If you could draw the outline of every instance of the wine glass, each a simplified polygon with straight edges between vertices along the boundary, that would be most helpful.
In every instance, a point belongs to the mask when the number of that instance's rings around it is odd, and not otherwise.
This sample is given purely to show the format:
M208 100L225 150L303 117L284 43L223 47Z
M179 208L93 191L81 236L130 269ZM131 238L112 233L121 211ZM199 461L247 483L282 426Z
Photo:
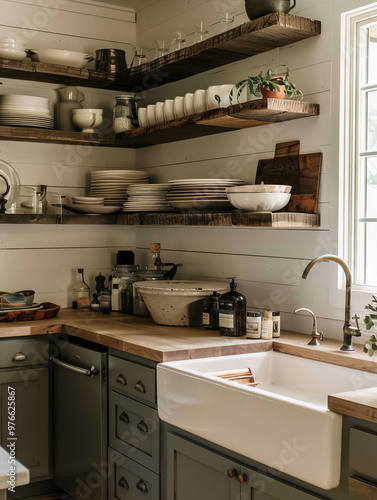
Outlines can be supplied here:
M163 56L167 54L169 50L168 48L167 41L164 39L158 39L160 40L156 40L156 58L158 58Z
M198 43L202 41L206 38L207 38L209 34L208 30L209 20L207 19L197 19L193 22L195 29L195 43Z
M235 20L235 16L237 12L237 10L229 7L228 9L219 10L218 13L221 23L220 23L222 31L226 31L232 28L232 26Z
M172 32L172 40L171 44L172 48L172 51L180 50L182 48L186 46L186 40L183 36L181 31L174 31L176 32Z

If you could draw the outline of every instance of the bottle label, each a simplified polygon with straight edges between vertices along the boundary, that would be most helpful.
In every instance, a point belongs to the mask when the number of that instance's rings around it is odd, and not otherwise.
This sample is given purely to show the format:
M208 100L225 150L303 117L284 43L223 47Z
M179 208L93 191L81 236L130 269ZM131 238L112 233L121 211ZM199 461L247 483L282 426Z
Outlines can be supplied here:
M202 317L202 322L204 326L210 326L211 324L211 318L209 313L205 312L203 312Z
M233 331L235 324L235 316L233 311L222 311L220 312L219 313L219 327L222 328L232 329Z
M261 329L261 338L264 339L269 339L269 326L268 322L262 322Z
M255 318L249 318L248 316L246 324L246 336L249 338L260 338L261 336L260 328L261 324L259 319L259 322L254 319Z

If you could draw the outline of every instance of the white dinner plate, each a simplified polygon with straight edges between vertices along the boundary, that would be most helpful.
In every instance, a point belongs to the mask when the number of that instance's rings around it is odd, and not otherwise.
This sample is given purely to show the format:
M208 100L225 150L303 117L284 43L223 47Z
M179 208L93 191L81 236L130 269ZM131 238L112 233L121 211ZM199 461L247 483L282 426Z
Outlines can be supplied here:
M109 214L119 212L122 210L122 206L97 205L97 206L92 205L88 206L87 205L71 204L62 204L62 207L70 211L78 213L97 214Z

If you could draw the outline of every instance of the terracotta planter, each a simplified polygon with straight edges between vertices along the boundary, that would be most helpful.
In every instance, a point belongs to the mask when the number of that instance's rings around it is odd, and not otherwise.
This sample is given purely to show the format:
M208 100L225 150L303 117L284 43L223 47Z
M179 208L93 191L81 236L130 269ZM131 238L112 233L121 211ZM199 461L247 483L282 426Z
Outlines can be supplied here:
M267 89L263 87L260 88L263 98L269 98L284 99L286 95L284 91L284 87L282 84L280 87L279 85L280 91L272 91Z

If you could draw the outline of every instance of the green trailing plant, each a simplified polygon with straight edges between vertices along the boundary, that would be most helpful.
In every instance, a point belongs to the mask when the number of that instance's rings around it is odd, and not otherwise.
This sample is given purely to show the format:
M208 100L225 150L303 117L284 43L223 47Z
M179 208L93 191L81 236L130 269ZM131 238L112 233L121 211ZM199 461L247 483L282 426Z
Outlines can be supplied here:
M284 91L287 97L303 98L303 94L301 90L297 89L295 84L289 80L290 74L288 66L284 74L275 74L272 69L268 69L264 75L262 71L256 76L249 76L245 79L237 83L232 89L229 95L229 100L232 105L235 99L238 104L239 102L239 97L246 86L249 89L250 93L258 97L262 97L261 88L264 88L271 91L280 91L282 86L284 87ZM221 100L220 96L216 94L214 97L220 105Z
M369 304L364 307L371 312L365 316L363 320L366 328L369 332L375 324L374 320L377 320L377 297L374 295L372 295L372 300ZM374 334L365 342L363 350L366 353L371 357L372 357L377 349L377 339Z

